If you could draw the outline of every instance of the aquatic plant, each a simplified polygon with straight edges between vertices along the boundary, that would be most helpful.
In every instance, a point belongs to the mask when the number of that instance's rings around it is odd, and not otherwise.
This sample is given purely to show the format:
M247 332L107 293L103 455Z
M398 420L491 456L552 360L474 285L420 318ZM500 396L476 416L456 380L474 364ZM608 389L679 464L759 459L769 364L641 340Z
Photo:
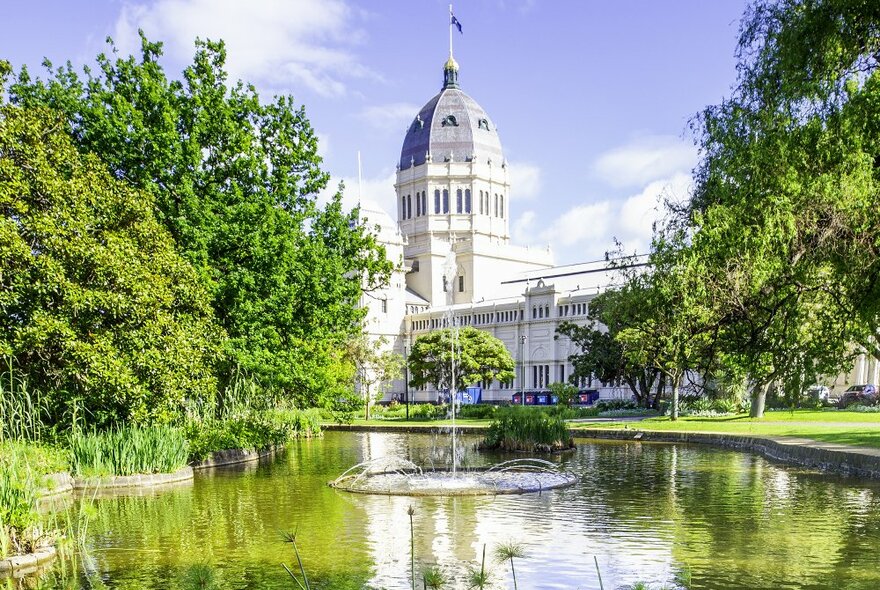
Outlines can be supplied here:
M295 554L300 573L302 577L302 581L301 582L288 567L283 563L280 565L286 570L289 575L297 584L300 590L311 590L311 588L298 549L296 538L296 533L284 533L284 541L292 544Z
M411 564L411 590L415 590L415 554L414 531L413 516L415 512L414 508L410 505L408 508L407 513L409 517L410 525L410 542Z
M481 444L482 448L499 449L509 451L550 452L574 447L573 441L562 418L548 416L541 412L534 412L527 408L511 407L498 412L489 427L486 437Z
M444 573L437 566L430 566L423 573L423 582L425 590L429 588L433 590L437 590L444 587L448 581Z
M157 425L146 427L124 427L103 432L74 432L68 439L71 473L76 476L95 476L167 473L177 471L186 465L189 457L189 446L182 430L174 427Z
M484 590L485 587L489 582L490 577L485 568L486 552L486 545L483 544L482 559L480 569L472 569L469 573L468 579L469 589L475 589Z
M19 377L15 373L10 359L6 371L0 375L0 443L8 440L38 442L43 438L48 429L45 420L47 413L47 402L38 390L30 388L26 377Z
M511 569L513 582L514 586L514 590L517 590L517 584L514 563L514 558L524 558L526 554L524 548L521 544L513 542L509 542L498 545L495 550L495 556L497 561L502 562L509 561Z

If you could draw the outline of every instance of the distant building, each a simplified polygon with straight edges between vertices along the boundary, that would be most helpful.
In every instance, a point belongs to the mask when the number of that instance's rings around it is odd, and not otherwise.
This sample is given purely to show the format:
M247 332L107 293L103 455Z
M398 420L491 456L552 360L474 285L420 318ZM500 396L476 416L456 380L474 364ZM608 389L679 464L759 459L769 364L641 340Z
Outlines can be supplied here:
M540 390L555 382L567 381L573 369L567 357L576 351L566 338L555 339L557 325L564 320L584 324L590 299L610 284L612 277L604 261L557 267L549 248L528 248L511 244L509 228L511 188L508 169L496 127L484 109L461 89L458 82L459 65L450 57L443 68L443 88L420 109L405 133L395 184L397 222L373 203L361 205L365 223L379 225L379 239L385 244L389 258L400 266L385 290L364 295L363 302L369 309L366 331L375 337L384 336L396 352L406 356L417 336L445 326L451 308L457 325L472 326L491 333L504 342L517 364L515 383L507 385L496 382L483 384L483 400L509 400L515 390ZM431 388L408 392L403 379L398 379L385 397L435 402L439 393ZM628 396L628 390L593 383L607 397ZM451 258L455 260L454 277L446 266Z

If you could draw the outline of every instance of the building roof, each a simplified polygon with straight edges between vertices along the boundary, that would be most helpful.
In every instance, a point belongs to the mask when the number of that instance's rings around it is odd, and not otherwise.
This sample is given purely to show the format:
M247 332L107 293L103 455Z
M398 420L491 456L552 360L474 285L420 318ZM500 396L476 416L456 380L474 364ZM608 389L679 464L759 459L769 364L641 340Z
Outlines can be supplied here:
M444 88L424 105L408 128L402 147L399 167L403 169L424 164L429 153L432 162L443 162L447 161L462 162L476 160L483 163L490 161L500 166L504 161L502 149L496 128L486 112L478 103L459 88L457 81L458 65L451 58L444 67Z

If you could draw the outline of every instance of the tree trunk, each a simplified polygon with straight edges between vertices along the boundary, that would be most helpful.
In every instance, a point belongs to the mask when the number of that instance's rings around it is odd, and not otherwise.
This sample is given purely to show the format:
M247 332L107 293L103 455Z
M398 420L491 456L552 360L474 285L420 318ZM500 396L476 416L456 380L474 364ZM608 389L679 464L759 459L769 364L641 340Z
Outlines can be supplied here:
M659 409L659 403L662 396L665 390L666 381L666 377L663 373L659 373L655 378L657 381L657 389L652 402L651 407L655 409Z
M750 417L755 418L759 418L763 417L766 401L767 394L770 386L770 381L762 384L757 384L752 391L752 400L750 412Z
M676 421L679 416L679 395L680 377L674 377L672 385L673 386L672 399L670 418L672 421Z

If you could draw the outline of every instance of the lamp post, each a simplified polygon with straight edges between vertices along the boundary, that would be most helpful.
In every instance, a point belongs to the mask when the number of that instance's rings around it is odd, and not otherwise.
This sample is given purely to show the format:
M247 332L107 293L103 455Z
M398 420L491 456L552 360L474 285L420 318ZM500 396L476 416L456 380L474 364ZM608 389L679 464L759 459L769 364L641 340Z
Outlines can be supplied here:
M405 343L403 347L404 365L404 378L405 396L406 418L407 422L409 419L409 406L408 379L408 366L407 347Z
M523 352L525 343L527 339L526 335L522 334L520 338L520 366L521 378L520 382L521 388L521 405L525 406L525 365Z

